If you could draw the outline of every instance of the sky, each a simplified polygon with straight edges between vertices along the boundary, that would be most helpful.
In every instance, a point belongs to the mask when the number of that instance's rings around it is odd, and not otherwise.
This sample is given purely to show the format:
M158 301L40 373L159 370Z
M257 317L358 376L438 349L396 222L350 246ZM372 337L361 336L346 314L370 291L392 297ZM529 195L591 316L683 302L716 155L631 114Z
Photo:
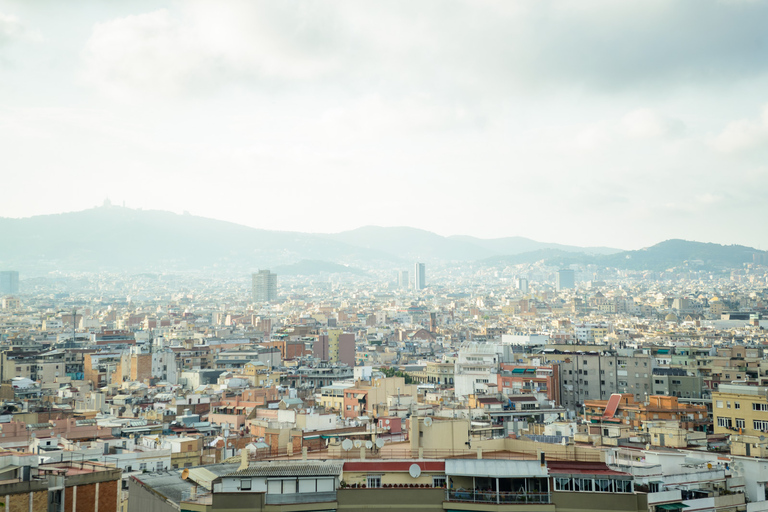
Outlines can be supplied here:
M671 238L768 248L768 200L768 2L753 0L513 0L195 1L0 0L0 217L24 217L92 208L107 199L129 207L190 213L266 229L332 233L367 225L418 227L444 235L465 234L484 238L523 236L544 242L637 249Z

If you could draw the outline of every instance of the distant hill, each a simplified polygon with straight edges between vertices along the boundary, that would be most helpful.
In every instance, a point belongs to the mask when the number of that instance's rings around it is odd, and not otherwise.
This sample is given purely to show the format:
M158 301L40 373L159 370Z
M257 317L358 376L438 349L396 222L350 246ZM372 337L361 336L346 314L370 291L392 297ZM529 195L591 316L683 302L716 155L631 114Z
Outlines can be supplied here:
M303 260L294 264L274 267L272 271L278 275L303 276L310 276L324 274L350 274L360 276L367 276L366 272L360 269L325 261L309 260Z
M427 262L438 261L471 261L491 256L495 253L478 245L446 237L424 230L407 227L389 227L368 226L335 234L323 235L329 239L386 253L406 260Z
M606 247L583 247L540 242L524 237L510 237L491 239L482 239L470 236L458 235L449 237L449 238L481 247L487 250L500 255L516 255L549 249L567 252L593 254L603 254L607 255L622 252L621 249Z
M712 269L723 268L739 268L745 263L752 263L754 254L768 254L767 252L744 246L734 245L723 245L674 239L665 241L647 248L631 251L624 251L608 255L568 252L558 249L543 249L515 255L496 256L482 260L481 264L494 267L542 262L552 266L567 266L573 264L593 264L602 267L610 267L631 270L662 270L686 266L692 268Z
M592 254L613 254L622 250L604 247L581 247L539 242L524 237L512 237L492 239L484 239L461 235L444 237L428 231L407 227L389 227L367 226L353 230L324 236L334 240L357 246L388 253L393 256L414 261L451 261L455 262L480 260L495 256L514 255L546 249L556 249L565 252L574 252Z
M768 252L740 245L723 245L712 243L706 243L676 239L671 239L643 249L632 251L626 251L601 258L599 264L612 267L639 270L660 270L687 265L692 267L701 266L707 268L729 268L740 267L745 263L752 263L754 254L768 254Z
M314 234L262 230L213 219L153 210L138 210L114 206L104 206L83 211L18 219L0 218L0 269L16 269L24 272L27 276L52 272L97 271L156 272L183 270L207 270L225 273L245 273L259 269L280 269L286 275L315 275L319 273L342 273L364 275L366 269L410 269L414 261L462 265L467 262L496 266L545 261L554 265L587 264L633 269L663 269L687 264L720 267L735 267L751 261L754 253L767 253L743 246L725 246L678 240L670 240L639 251L623 251L602 247L578 247L540 242L520 237L512 237L486 240L469 236L446 237L415 228L370 226L335 234Z
M231 271L246 271L294 263L308 258L332 261L342 264L392 265L399 260L390 254L353 246L312 234L261 230L223 221L162 211L132 209L114 206L104 206L83 211L18 219L0 218L0 267L29 271L167 270L212 269Z
M569 252L557 249L546 248L519 254L496 256L482 260L480 263L487 266L496 267L501 267L540 262L544 262L549 265L556 266L567 266L573 264L589 264L594 262L597 256L583 253Z

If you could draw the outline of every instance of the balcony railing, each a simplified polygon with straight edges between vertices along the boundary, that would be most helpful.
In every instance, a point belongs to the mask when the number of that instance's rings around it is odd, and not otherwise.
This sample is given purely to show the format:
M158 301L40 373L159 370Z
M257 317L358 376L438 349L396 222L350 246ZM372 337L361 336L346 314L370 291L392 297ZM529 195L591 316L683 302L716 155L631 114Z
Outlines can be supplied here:
M331 492L297 493L283 494L266 494L266 504L298 504L311 503L332 502L337 500L337 493L333 491Z
M470 502L493 503L508 504L512 503L531 504L547 504L551 502L551 498L549 493L519 493L507 492L485 491L459 490L446 490L447 501L458 502Z

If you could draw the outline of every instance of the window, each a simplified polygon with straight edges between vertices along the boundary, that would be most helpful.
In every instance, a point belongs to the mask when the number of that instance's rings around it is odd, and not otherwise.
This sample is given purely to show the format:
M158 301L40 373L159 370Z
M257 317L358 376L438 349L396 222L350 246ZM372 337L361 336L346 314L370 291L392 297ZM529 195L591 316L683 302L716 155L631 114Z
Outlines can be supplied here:
M591 492L593 489L592 483L592 479L588 478L574 478L574 490L584 492Z
M162 461L158 461L156 464L156 471L158 472L163 470L163 463Z
M718 422L718 426L720 427L731 428L732 426L732 422L731 418L719 417L717 418Z
M735 421L736 428L741 428L741 429L745 428L745 419L743 419L737 418Z
M768 403L753 403L753 410L758 411L768 411Z
M443 488L446 487L446 477L444 476L433 476L433 487L439 488Z
M631 480L614 480L615 488L615 492L626 493L631 493L632 489Z
M145 463L140 463L139 469L142 471L146 471L147 467L147 464Z
M726 407L729 408L731 408L731 404L730 401L727 401L726 403Z
M723 401L719 400L717 401L716 402L716 408L723 408Z
M594 483L595 485L595 490L598 492L612 492L611 485L611 479L595 479Z
M370 488L380 488L381 486L381 475L368 475L367 478L367 487Z
M568 491L572 490L571 479L566 477L555 477L555 490L560 491Z
M753 426L754 430L763 431L768 431L768 421L762 420L754 420L753 422Z
M240 483L240 490L251 490L252 486L251 479L242 479Z
M736 409L740 409L740 403L738 402L734 402L734 408Z

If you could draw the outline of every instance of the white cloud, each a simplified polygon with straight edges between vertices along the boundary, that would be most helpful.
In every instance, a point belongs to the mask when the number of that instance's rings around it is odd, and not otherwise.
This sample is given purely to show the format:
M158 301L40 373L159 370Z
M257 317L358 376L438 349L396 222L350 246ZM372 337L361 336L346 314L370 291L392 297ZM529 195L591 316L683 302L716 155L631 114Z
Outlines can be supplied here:
M715 137L713 144L716 149L725 153L733 153L755 149L764 146L768 147L768 105L763 108L762 116L758 120L742 119L728 123L721 133Z
M632 111L625 115L621 121L621 128L630 138L653 138L679 135L683 132L685 127L682 121L662 115L650 109L644 108Z
M167 9L105 21L95 25L82 53L84 67L82 77L88 82L111 94L123 95L138 91L172 95L207 90L240 80L261 81L267 86L274 86L285 80L301 80L316 78L335 65L332 52L324 51L322 42L310 45L314 28L307 28L309 21L296 17L286 21L287 15L280 8L260 9L256 12L228 10L218 4L190 3L182 13L176 15Z
M5 44L22 36L25 31L23 26L17 17L10 15L0 13L0 45Z

